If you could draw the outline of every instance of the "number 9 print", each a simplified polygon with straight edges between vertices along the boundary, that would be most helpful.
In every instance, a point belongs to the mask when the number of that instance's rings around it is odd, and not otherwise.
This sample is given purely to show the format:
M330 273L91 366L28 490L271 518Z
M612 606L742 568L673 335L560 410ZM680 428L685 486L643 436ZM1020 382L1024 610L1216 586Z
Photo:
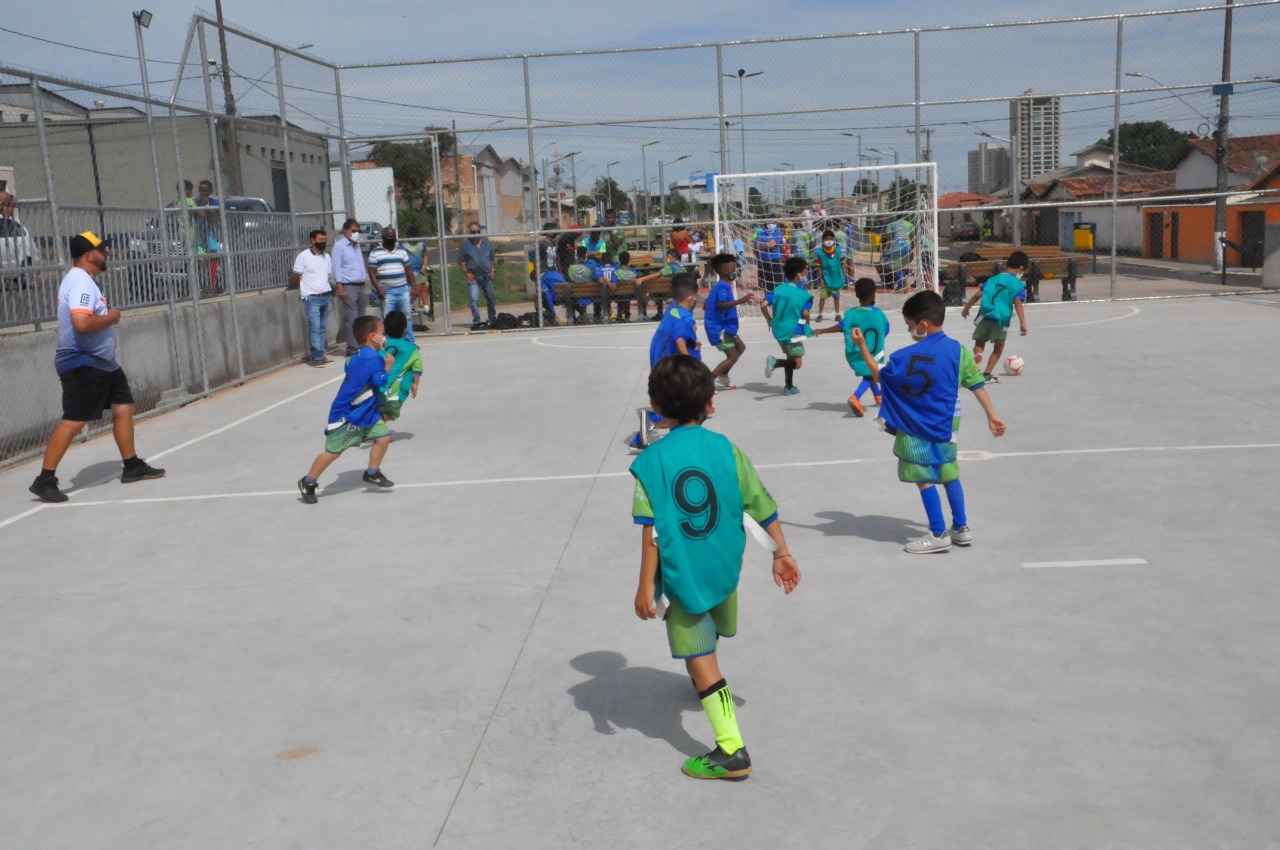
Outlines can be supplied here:
M702 539L711 535L717 526L719 518L719 505L716 492L709 476L699 469L687 469L679 474L673 483L672 494L678 508L688 519L680 521L680 529L685 536L692 539Z

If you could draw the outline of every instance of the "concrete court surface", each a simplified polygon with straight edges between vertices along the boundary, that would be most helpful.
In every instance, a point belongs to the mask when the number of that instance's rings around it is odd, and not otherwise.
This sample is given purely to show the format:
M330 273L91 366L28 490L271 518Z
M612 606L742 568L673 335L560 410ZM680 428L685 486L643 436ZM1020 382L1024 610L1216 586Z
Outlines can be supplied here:
M790 598L771 585L768 555L749 543L742 582L740 633L720 651L756 772L740 783L697 782L679 775L680 760L710 748L711 731L679 663L669 659L662 627L633 616L639 533L630 523L629 433L642 400L650 325L430 340L423 395L407 404L384 468L398 486L382 493L362 489L363 452L351 451L325 477L318 506L302 505L293 486L316 452L339 370L293 368L139 425L140 453L170 470L166 479L123 487L109 438L73 448L59 474L75 486L69 506L37 507L26 493L36 462L0 474L0 689L0 846L7 848L601 848L605 847L1112 848L1272 848L1280 846L1280 586L1274 483L1280 470L1280 375L1274 367L1280 297L1262 296L1030 306L1031 335L1010 345L1029 366L990 390L1010 433L995 441L970 398L960 440L974 547L930 556L904 555L901 543L924 529L916 490L897 482L888 438L844 406L853 383L837 336L812 341L793 398L762 376L767 331L757 319L743 327L750 349L709 425L741 444L774 494L804 581ZM952 312L947 327L964 340L972 325ZM894 314L893 348L908 340Z

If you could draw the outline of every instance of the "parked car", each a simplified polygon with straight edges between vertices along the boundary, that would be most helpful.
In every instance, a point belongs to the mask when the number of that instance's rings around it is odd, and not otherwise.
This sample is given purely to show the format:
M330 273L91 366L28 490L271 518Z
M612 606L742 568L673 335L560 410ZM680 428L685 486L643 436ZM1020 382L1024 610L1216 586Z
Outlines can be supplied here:
M380 242L383 225L376 221L361 221L359 224L359 231L362 242L375 244Z
M12 219L0 219L0 287L8 289L26 288L26 275L19 270L41 263L40 250L28 229L19 221Z
M953 226L952 231L952 237L953 241L977 241L981 239L980 228L976 222L969 221L965 222L961 222Z

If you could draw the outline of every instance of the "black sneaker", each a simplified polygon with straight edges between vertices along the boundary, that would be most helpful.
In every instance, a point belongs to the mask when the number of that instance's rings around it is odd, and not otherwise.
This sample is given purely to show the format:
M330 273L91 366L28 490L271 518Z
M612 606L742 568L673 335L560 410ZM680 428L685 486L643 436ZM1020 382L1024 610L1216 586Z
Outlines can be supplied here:
M373 484L380 487L389 488L394 486L393 482L386 478L381 471L371 474L366 471L362 476L362 480L367 483Z
M131 468L126 466L121 475L121 482L126 484L146 480L157 479L165 476L165 470L154 468L140 460L139 463Z
M304 502L310 504L315 504L319 501L316 493L317 483L308 483L304 477L297 482L297 486Z
M997 376L993 374L984 374L984 383L999 383L999 380Z
M486 329L486 324L482 322L476 322L471 325L470 330L473 332L478 332Z
M746 776L752 769L751 760L744 746L731 755L726 755L718 745L715 749L703 756L686 760L682 768L684 775L699 779L734 779Z
M36 495L42 502L51 503L61 503L69 501L69 497L60 491L57 477L37 477L29 488L30 492Z

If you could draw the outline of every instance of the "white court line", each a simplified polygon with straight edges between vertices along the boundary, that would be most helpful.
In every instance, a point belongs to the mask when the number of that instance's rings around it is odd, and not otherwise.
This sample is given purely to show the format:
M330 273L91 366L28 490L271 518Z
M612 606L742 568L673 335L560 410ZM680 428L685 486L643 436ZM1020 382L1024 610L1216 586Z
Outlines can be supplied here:
M1036 325L1035 330L1048 329L1092 325L1122 320L1131 318L1140 312L1140 308L1133 306L1126 307L1130 312L1125 315L1102 319L1079 322L1050 325Z
M1134 566L1149 565L1148 560L1141 558L1119 558L1115 559L1109 559L1062 561L1034 562L1023 563L1022 567L1030 569L1051 568L1095 567L1106 566Z
M1240 444L1136 447L1101 449L1072 449L1051 451L995 453L978 451L960 452L960 459L971 463L1010 458L1146 452L1217 451L1253 449L1280 449L1280 443ZM224 493L69 502L58 505L40 505L3 523L1 527L43 509L61 510L69 508L127 504L147 504L227 499L288 496L297 494L297 489ZM564 481L580 481L631 477L628 471L558 475L469 479L398 484L393 489L420 489L517 483L540 483ZM896 462L892 455L883 457L756 464L756 470L786 469Z
M0 530L5 527L27 517L37 513L49 506L47 503L42 503L0 522Z

